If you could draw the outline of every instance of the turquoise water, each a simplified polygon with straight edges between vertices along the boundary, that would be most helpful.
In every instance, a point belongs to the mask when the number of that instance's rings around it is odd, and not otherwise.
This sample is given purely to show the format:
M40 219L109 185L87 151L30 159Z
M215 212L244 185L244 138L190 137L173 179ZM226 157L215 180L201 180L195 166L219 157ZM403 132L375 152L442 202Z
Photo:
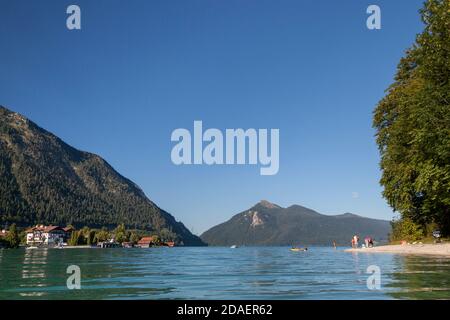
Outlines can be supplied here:
M0 250L0 299L435 299L450 298L450 258L406 256L388 254L348 253L330 248L314 247L307 252L291 252L287 247L245 247L236 249L207 247L197 248L178 248L123 249L68 249ZM67 290L66 281L69 276L66 272L68 265L79 265L81 272L81 290ZM381 273L381 290L369 290L366 283L367 277L366 268L371 265L379 266Z

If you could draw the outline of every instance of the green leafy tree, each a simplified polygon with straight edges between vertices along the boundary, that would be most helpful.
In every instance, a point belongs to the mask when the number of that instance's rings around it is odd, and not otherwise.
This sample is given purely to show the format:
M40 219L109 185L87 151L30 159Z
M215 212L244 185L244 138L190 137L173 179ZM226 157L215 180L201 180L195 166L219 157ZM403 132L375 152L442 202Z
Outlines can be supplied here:
M161 242L161 238L157 235L153 235L152 238L153 236L153 243L156 245L160 245L162 241Z
M90 231L90 228L88 226L84 226L81 230L81 235L84 235L82 236L87 237Z
M402 219L391 221L392 228L392 232L390 236L390 241L398 241L402 240L413 241L421 239L424 235L424 232L421 226L415 223L409 218L402 218Z
M125 234L126 233L126 229L124 224L122 223L120 224L116 227L115 232L120 232Z
M127 232L124 224L123 223L119 225L118 225L114 232L115 236L115 240L120 243L128 241L127 234Z
M94 238L94 242L102 242L107 241L110 237L109 233L106 228L102 228L102 229L96 232Z
M27 234L25 230L22 230L19 234L20 244L22 245L26 245L27 240L26 236Z
M73 231L71 234L71 236L68 242L69 245L74 246L80 245L84 244L84 237L81 230L79 231Z
M126 234L121 232L119 232L115 234L115 241L119 243L125 242L127 241L126 236Z
M81 236L84 244L91 245L95 243L95 231L90 229L88 226L84 226L80 231Z
M164 242L173 241L177 241L177 235L171 230L167 228L164 228L160 231L159 236L159 241Z
M19 233L17 230L16 224L12 224L9 229L9 231L5 238L5 239L7 243L10 248L16 248L20 246L21 240L19 234Z
M380 183L384 188L383 195L394 210L400 212L402 218L422 227L433 222L439 226L444 234L450 234L450 68L450 0L427 0L420 12L426 29L416 37L416 41L399 63L394 83L387 89L387 94L379 103L374 112L374 126L377 131L377 143L380 151L382 176Z
M96 234L94 230L89 230L88 234L85 236L87 245L92 245L96 243L95 238L95 234Z
M140 240L140 236L135 232L131 232L130 236L130 240L129 238L130 242L132 242L134 244L135 244Z

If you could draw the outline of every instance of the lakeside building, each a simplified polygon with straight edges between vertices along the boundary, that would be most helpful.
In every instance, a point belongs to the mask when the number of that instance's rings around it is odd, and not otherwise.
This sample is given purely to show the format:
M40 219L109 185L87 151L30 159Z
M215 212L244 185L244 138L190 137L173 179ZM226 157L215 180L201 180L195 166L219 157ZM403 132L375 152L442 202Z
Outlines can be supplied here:
M122 245L122 247L127 248L133 248L134 246L135 245L131 242L123 242Z
M58 226L53 226L37 225L26 230L26 241L27 245L37 245L56 246L61 244L67 241L70 235L73 230L72 228L65 228Z
M136 247L144 248L148 248L154 246L162 246L173 247L175 246L175 242L172 241L162 242L159 241L157 236L147 236L140 239L137 244Z
M108 241L99 242L97 243L97 247L102 248L117 248L122 247L120 243L113 241L115 240L110 241L112 240Z
M138 241L137 246L141 248L148 248L152 246L157 244L156 242L157 238L153 236L148 236L150 237L144 237L142 238Z
M63 229L66 234L66 239L64 240L68 240L69 239L72 232L76 230L72 227L70 226L68 227L64 227Z

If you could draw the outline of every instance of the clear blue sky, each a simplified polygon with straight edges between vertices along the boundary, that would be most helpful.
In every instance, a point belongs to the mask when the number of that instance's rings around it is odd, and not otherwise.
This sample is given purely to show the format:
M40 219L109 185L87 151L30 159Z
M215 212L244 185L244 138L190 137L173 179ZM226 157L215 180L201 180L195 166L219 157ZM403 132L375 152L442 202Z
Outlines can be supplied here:
M172 214L194 232L199 233L264 199L285 206L300 204L326 214L354 213L374 218L391 219L394 215L381 196L379 158L371 125L372 111L392 80L398 61L422 27L418 12L422 0L369 1L265 0L79 1L44 1L0 0L0 103L23 114L77 148L99 154L123 175L136 182L154 202ZM175 166L170 160L171 132L177 128L192 128L194 120L201 120L206 128L280 128L280 170L276 176L260 176L258 166ZM82 31L69 31L66 27L66 7L78 3L82 12ZM382 12L382 30L371 31L366 28L366 8L371 4L380 5Z

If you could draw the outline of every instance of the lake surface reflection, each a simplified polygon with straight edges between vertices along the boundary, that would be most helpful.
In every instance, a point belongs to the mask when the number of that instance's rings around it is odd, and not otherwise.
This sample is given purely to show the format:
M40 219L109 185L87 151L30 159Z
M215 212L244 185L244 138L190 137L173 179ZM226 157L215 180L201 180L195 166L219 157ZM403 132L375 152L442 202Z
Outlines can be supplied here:
M308 252L292 252L286 247L244 247L235 249L207 247L195 248L172 248L126 249L68 249L0 250L0 299L450 299L450 258L437 257L404 256L389 254L350 253L323 247L312 247ZM69 265L78 265L81 271L81 290L69 290L65 284L70 275L65 272ZM366 269L372 265L378 266L381 271L381 290L368 290Z

